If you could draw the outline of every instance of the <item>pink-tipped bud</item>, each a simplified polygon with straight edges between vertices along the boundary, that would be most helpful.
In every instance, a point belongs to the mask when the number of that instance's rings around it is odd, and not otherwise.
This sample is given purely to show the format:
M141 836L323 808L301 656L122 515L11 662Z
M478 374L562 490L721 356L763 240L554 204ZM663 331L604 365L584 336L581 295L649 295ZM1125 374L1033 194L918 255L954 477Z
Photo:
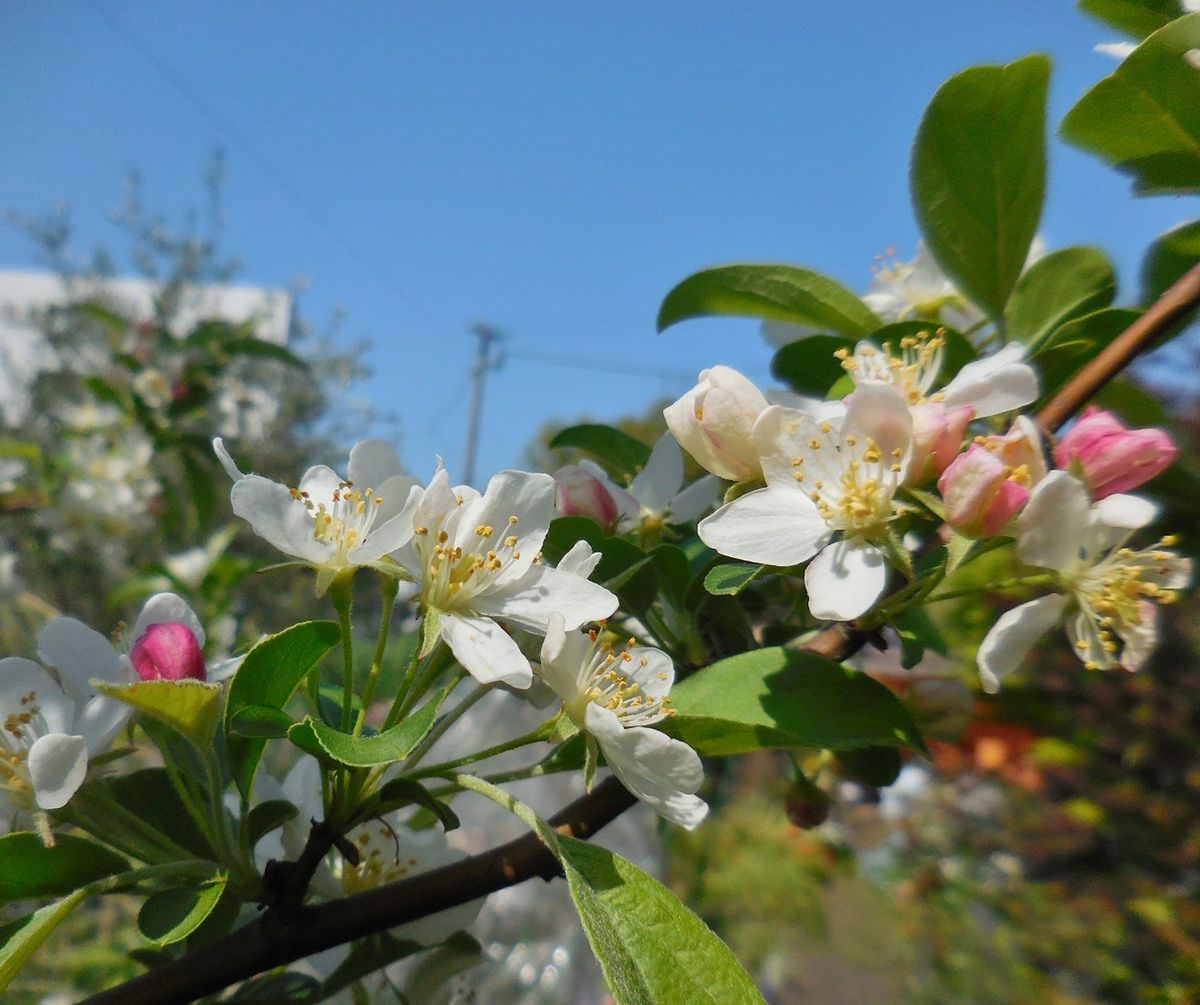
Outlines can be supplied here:
M1157 428L1127 429L1110 413L1091 405L1054 449L1055 462L1060 468L1081 473L1095 499L1100 499L1135 488L1157 475L1172 463L1178 451L1167 432Z
M559 469L554 475L556 490L556 508L562 516L579 516L592 519L607 531L612 531L620 514L618 504L608 486L600 479L581 466L571 465Z
M191 629L181 622L151 624L133 646L129 657L140 678L144 680L180 680L185 679L206 680L206 667L201 648Z
M912 457L904 484L916 487L935 480L959 455L967 425L974 416L974 408L967 406L947 409L939 403L925 402L911 407L912 425Z
M701 372L696 386L664 410L663 415L670 431L683 448L706 470L720 478L735 482L753 481L762 478L761 460L753 436L754 423L768 406L765 396L750 380L737 371L725 366L715 366Z

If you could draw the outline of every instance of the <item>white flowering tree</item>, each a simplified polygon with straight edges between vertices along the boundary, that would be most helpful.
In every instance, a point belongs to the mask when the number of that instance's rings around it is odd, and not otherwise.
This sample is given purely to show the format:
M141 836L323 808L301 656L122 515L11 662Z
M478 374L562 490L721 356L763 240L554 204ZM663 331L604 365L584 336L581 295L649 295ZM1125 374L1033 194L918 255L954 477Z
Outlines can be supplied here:
M1155 524L1156 504L1130 493L1173 463L1176 448L1160 429L1130 429L1110 412L1092 407L1056 437L1141 349L1181 331L1200 304L1195 225L1168 234L1149 251L1150 298L1143 307L1116 308L1113 267L1097 248L1033 249L1044 197L1048 60L1035 55L1005 66L974 66L945 83L927 109L912 152L912 197L925 242L914 263L887 266L863 298L811 268L740 263L693 274L665 296L659 328L714 313L762 319L780 344L773 370L791 393L778 405L737 371L715 364L663 414L670 433L652 447L607 426L571 426L554 439L595 458L553 474L502 471L481 489L455 484L440 466L422 482L384 441L357 443L344 468L251 471L241 442L214 441L235 514L280 555L266 575L311 599L311 617L277 629L231 661L211 660L204 623L176 592L155 594L117 645L69 616L47 621L32 652L0 660L0 805L11 831L0 838L0 893L15 919L0 931L0 989L83 901L116 892L138 895L148 972L90 1002L180 1002L228 992L227 1001L363 1000L382 986L410 1001L457 1001L428 960L475 960L467 928L487 895L530 879L564 877L615 1001L625 1005L763 1002L754 982L712 930L644 870L587 839L639 800L675 827L704 827L706 762L764 749L829 750L846 774L886 785L925 742L900 699L845 660L896 631L907 668L938 643L925 607L1000 586L975 574L976 558L1007 548L1018 574L1002 583L1037 594L998 619L977 652L981 686L992 691L1026 662L1042 634L1064 629L1085 673L1138 671L1155 647L1158 610L1191 582L1191 560ZM1066 116L1063 135L1129 172L1146 193L1200 190L1200 17L1166 1L1088 4L1141 43ZM483 800L498 804L529 828L527 836L467 858L445 839ZM488 745L465 729L471 707L490 694L539 713L540 725ZM549 817L538 814L511 786L577 771L587 794ZM356 674L356 594L379 597L378 638ZM390 635L413 625L414 643L399 660ZM684 451L709 474L686 485Z

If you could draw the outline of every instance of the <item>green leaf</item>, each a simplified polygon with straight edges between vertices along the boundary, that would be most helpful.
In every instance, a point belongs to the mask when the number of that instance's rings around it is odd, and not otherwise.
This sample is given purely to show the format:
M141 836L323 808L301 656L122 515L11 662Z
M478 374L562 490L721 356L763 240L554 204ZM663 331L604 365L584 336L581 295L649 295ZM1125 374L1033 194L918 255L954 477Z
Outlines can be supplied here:
M551 522L542 547L542 552L546 560L556 565L569 550L579 541L586 541L594 551L600 550L604 535L596 523L586 517L569 516L555 518Z
M435 723L439 709L449 693L450 688L443 688L404 721L382 733L372 736L354 736L344 733L309 716L289 729L288 738L302 750L320 758L348 767L368 767L396 762L405 758L428 733Z
M50 934L87 896L86 890L78 890L67 897L40 909L34 913L0 928L0 992L4 991L36 950Z
M1109 306L1116 295L1116 277L1108 257L1099 249L1088 247L1071 247L1051 253L1030 266L1020 278L1005 310L1005 329L1008 339L1024 342L1032 354L1049 341L1056 329L1068 321Z
M1004 66L974 66L956 75L940 86L925 113L914 144L911 169L911 189L916 214L926 240L937 261L957 281L963 293L997 322L1002 318L1005 304L1023 269L1042 210L1046 168L1045 135L1046 100L1050 66L1048 58L1036 54Z
M873 746L839 753L837 759L847 774L856 780L875 787L885 787L890 785L897 779L903 763L897 748Z
M275 799L256 804L250 810L244 819L243 826L250 848L254 848L262 837L285 824L299 813L298 808L285 799Z
M460 820L449 805L433 796L427 789L416 780L401 777L393 779L385 784L379 791L380 806L378 811L382 814L409 805L418 805L430 811L440 822L445 832L457 829L460 825Z
M607 537L602 539L597 550L603 554L591 578L617 594L624 609L637 614L643 613L655 599L658 589L658 580L653 557L647 554L628 540L618 537Z
M430 606L426 606L421 622L421 643L417 654L419 659L423 659L431 653L441 639L441 621L442 613L440 609Z
M841 362L834 354L838 349L845 349L852 352L857 340L853 338L827 335L812 335L791 343L777 351L772 360L771 367L772 375L784 382L796 393L823 398L833 384L846 374Z
M189 679L179 680L160 680L118 684L100 680L90 681L97 691L165 724L187 739L200 751L210 750L221 713L222 688L220 684Z
M625 859L604 848L567 837L559 837L558 843L568 885L590 944L600 964L617 1005L765 1005L764 1000L729 948L667 888Z
M880 321L857 295L833 279L808 269L782 264L738 264L701 271L682 281L668 293L660 308L656 326L660 332L680 321L701 316L739 316L804 324L854 338L863 338L879 327Z
M142 819L181 848L191 852L199 859L215 859L215 854L206 838L199 830L163 768L146 768L127 775L86 783L105 786L112 797L122 806Z
M1142 312L1121 308L1107 308L1067 322L1052 334L1049 341L1031 360L1039 375L1041 401L1047 401L1087 362L1093 358L1136 320Z
M584 450L597 458L616 475L631 478L643 468L649 459L651 448L624 431L607 425L597 424L582 424L563 429L552 438L548 445L552 448L574 448Z
M156 946L161 947L180 941L196 930L207 918L216 906L226 887L226 876L217 876L193 888L183 888L164 890L149 897L143 904L138 916L138 927L144 937Z
M397 961L424 949L414 942L399 940L386 931L352 942L347 956L321 986L320 1000L327 1001L337 992L350 987L356 982Z
M1141 272L1143 305L1148 307L1189 270L1200 263L1200 220L1183 224L1161 235L1151 246L1146 255ZM1175 334L1183 331L1196 316L1194 309L1185 319L1177 323Z
M927 648L945 656L948 650L946 640L924 607L914 607L898 616L893 622L901 641L902 651L902 666L906 669L910 669L919 663Z
M1133 178L1139 194L1200 192L1200 72L1188 61L1187 52L1200 47L1200 12L1179 18L1158 30L1118 65L1114 72L1090 89L1065 116L1060 130L1064 139L1095 154Z
M0 837L0 901L47 897L67 894L91 882L128 870L130 865L124 858L104 847L80 836L65 834L55 835L55 847L45 847L40 836L32 832L13 832Z
M230 734L241 737L270 739L285 737L294 719L279 709L258 705L248 705L241 708L230 718L228 727Z
M233 778L242 794L248 798L266 743L266 739L236 736L231 727L235 718L244 707L255 706L281 710L308 673L340 640L340 629L335 621L310 621L295 625L258 643L246 656L229 686L225 719Z
M888 689L867 675L807 652L775 647L739 654L702 669L675 686L670 699L678 715L660 725L663 731L692 745L702 755L726 755L773 747L808 746L844 750L875 745L924 747L920 734L906 710Z
M276 343L251 337L230 338L222 343L222 349L227 353L233 355L243 355L274 360L299 369L308 369L308 364L285 347Z
M735 595L739 593L764 571L768 566L740 562L716 565L705 574L704 583L705 590L712 595Z
M1178 0L1079 0L1080 9L1105 22L1120 31L1134 38L1143 39L1183 13Z

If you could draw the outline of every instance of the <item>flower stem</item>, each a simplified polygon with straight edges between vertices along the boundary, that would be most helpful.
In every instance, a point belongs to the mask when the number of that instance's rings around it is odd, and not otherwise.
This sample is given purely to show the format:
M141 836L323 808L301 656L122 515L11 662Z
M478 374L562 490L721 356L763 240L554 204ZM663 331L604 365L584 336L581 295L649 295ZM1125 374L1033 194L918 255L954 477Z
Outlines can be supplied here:
M464 765L481 761L512 751L536 742L543 742L549 738L548 723L533 731L518 737L495 745L479 752L456 759L427 767L415 772L404 771L406 777L419 778L440 775ZM419 747L408 760L409 765L415 766L420 756L427 752L428 748L423 742L424 751ZM462 704L450 714L456 717Z
M1052 574L1036 574L1022 577L1017 577L998 581L980 586L966 587L934 594L926 598L926 602L932 602L993 592L1000 590L1017 588L1029 586L1049 586L1055 583L1057 577Z
M354 672L352 630L351 621L353 567L346 573L339 574L333 581L330 588L330 599L338 615L341 632L344 663L343 672L343 693L341 727L343 732L350 732L353 722L353 684Z
M480 777L468 774L457 774L452 776L454 783L463 789L473 791L490 799L511 812L534 831L537 835L555 855L560 857L557 835L547 822L537 815L533 809L503 789Z
M354 736L361 735L376 688L381 671L383 659L390 631L390 625L400 581L390 576L383 576L381 589L383 597L380 627L376 646L360 709L353 731Z
M492 689L492 685L480 685L472 690L452 709L443 716L405 760L407 765L414 766L424 757L435 743L475 704Z

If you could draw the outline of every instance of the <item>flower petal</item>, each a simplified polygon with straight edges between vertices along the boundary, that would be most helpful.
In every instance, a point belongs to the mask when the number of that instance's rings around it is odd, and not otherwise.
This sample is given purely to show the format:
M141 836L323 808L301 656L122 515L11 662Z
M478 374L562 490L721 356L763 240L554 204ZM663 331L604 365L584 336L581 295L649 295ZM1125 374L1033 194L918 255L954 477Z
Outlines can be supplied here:
M88 761L87 747L82 737L55 733L41 736L30 748L27 763L38 807L48 810L59 809L65 805L78 789L86 776Z
M550 613L555 610L563 615L566 631L574 630L584 623L608 617L616 610L618 598L604 587L572 573L544 566L532 566L524 576L514 582L502 583L475 597L471 603L473 609L483 615L502 619L539 633L544 631Z
M811 558L828 539L831 531L808 497L801 492L768 487L747 494L722 507L699 523L698 533L704 543L722 555L742 560L778 566L793 565Z
M677 495L669 504L669 522L674 523L689 523L710 510L720 497L721 491L721 481L714 475L705 475L694 482Z
M630 486L630 491L641 507L657 514L665 513L684 482L684 463L682 449L669 431L661 436L655 444L644 467L635 477Z
M228 450L224 445L222 438L218 437L213 439L212 444L218 459L224 469L231 479L236 482L245 476L237 466Z
M285 554L319 565L337 550L332 543L319 541L314 536L315 521L302 502L293 497L290 489L281 484L256 475L249 475L237 482L230 493L233 511L248 522L256 533Z
M556 567L560 572L567 573L589 579L604 554L598 552L594 552L588 543L580 539L560 560Z
M1017 555L1024 563L1060 571L1071 569L1079 560L1079 552L1088 523L1090 503L1086 489L1079 480L1063 471L1054 471L1035 486L1017 524Z
M151 625L177 622L185 625L192 632L201 648L205 643L205 632L198 617L183 598L174 593L164 592L152 596L144 604L133 629L132 640L137 641Z
M95 693L88 682L93 678L116 680L122 667L120 657L109 641L102 635L74 618L60 617L47 622L39 634L37 645L39 656L58 670L63 689L76 705L83 706Z
M369 487L379 491L382 485L390 478L404 475L404 470L397 451L390 443L377 439L358 442L350 451L346 477L361 491Z
M551 475L509 470L498 473L491 479L483 496L464 505L463 514L452 537L455 545L463 548L464 552L479 551L480 541L475 528L486 526L493 528L492 547L496 547L509 536L517 537L511 551L522 557L509 559L495 577L498 583L510 582L521 577L531 566L534 558L541 548L550 522L555 514L555 483Z
M492 618L445 612L441 615L441 634L459 662L479 683L486 684L501 682L520 689L530 687L533 678L530 664L511 637Z
M825 547L805 570L805 582L809 595L809 608L814 617L829 620L847 621L859 616L873 605L885 588L889 572L882 551L858 537L844 538Z
M654 729L643 727L624 728L615 714L593 702L587 706L586 727L599 743L609 766L629 791L666 818L688 829L694 829L707 815L708 806L694 794L703 782L703 769L699 756L686 744Z
M885 456L893 454L905 464L911 447L913 423L909 407L900 392L891 384L868 382L857 386L849 401L846 416L841 428L843 438L849 434L858 434L872 438Z
M44 668L36 662L18 657L0 658L0 717L5 718L29 710L21 701L31 694L36 694L36 700L44 725L40 725L35 732L66 732L72 729L75 716L75 704L63 691Z
M1034 369L1024 362L1025 349L1020 343L1010 343L994 354L964 365L943 391L943 404L947 407L972 406L977 417L986 417L1021 407L1037 399L1039 391L1038 377Z
M989 630L978 650L977 659L984 690L989 693L998 692L1001 681L1019 666L1037 640L1060 621L1068 600L1061 594L1049 594L1006 611Z

